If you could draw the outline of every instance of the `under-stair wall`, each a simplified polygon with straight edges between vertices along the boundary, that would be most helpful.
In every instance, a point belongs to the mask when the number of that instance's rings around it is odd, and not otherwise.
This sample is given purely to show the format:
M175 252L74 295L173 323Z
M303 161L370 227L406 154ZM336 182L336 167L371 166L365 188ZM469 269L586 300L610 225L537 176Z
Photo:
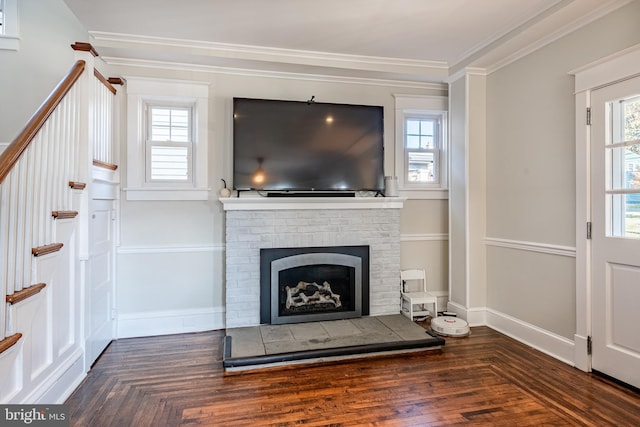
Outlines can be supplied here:
M78 60L17 137L0 155L0 291L4 300L0 307L0 403L61 403L76 387L89 369L85 356L85 341L92 331L85 318L85 294L91 262L89 220L96 168L104 170L113 187L115 166L113 147L114 87L94 69L96 53L88 44L79 43L73 46Z

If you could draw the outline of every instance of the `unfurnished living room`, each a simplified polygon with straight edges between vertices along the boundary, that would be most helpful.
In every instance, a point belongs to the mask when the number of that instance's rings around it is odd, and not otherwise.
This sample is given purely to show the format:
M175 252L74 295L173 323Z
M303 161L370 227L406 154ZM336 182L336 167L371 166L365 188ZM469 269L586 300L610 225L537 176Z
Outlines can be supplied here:
M188 0L0 0L0 279L5 303L0 305L0 425L135 426L225 425L232 426L366 426L531 425L640 426L640 419L640 165L640 0Z

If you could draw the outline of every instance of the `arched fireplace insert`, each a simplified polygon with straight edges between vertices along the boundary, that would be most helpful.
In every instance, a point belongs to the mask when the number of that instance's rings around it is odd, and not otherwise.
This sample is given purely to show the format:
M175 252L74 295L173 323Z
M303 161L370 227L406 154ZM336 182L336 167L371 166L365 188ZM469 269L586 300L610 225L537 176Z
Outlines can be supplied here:
M260 250L260 318L262 324L281 324L354 318L369 314L369 246L337 246L331 247L279 248L266 248Z

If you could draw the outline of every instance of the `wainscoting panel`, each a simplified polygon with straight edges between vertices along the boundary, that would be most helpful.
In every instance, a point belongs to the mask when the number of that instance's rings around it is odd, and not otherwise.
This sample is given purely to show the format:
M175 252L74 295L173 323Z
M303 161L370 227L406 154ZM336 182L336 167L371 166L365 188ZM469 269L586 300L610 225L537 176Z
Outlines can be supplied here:
M199 246L169 246L121 247L117 249L118 264L116 316L118 338L171 334L204 331L224 328L224 245L203 245Z

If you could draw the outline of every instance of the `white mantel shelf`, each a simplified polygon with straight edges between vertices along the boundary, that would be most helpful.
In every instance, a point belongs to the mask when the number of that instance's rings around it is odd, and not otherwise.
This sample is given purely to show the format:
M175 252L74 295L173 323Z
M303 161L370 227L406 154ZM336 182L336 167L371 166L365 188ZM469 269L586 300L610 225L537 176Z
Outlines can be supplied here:
M274 197L234 197L222 198L221 196L220 200L223 205L225 211L231 211L248 210L252 211L259 210L318 210L341 209L401 209L406 198L398 197L286 197L282 198Z

